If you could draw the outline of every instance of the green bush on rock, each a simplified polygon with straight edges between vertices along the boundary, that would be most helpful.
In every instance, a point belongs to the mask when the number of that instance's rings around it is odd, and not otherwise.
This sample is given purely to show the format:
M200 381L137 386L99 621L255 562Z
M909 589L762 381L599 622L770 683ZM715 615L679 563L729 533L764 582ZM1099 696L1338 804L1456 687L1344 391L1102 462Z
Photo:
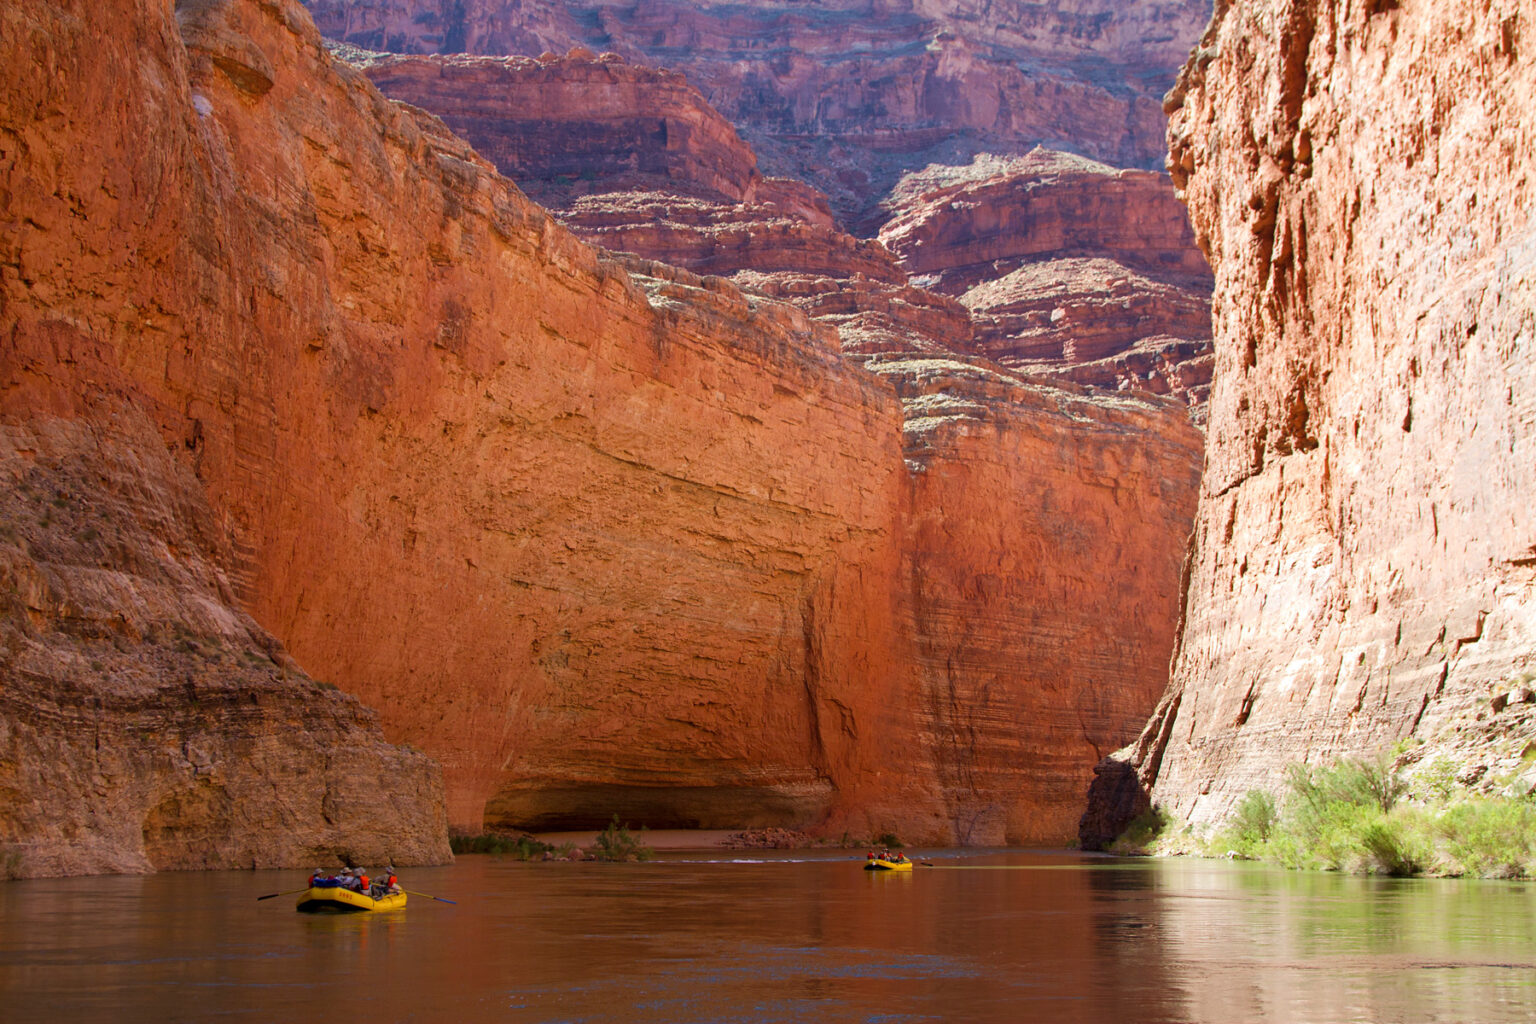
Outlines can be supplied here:
M1423 874L1509 878L1536 877L1536 801L1529 797L1456 795L1451 767L1436 760L1419 773L1423 791L1414 799L1407 778L1387 754L1369 760L1343 759L1325 768L1294 764L1285 771L1286 788L1278 814L1274 795L1253 789L1240 801L1205 847L1207 853L1271 861L1293 869L1316 869L1399 876Z

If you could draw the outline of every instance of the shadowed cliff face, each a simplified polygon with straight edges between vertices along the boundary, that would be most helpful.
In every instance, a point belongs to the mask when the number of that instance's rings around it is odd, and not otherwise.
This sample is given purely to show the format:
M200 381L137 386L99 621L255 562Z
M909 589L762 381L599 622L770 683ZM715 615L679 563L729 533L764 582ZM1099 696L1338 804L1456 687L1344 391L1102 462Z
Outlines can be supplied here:
M412 53L536 54L579 46L682 72L749 139L768 173L806 180L825 192L844 221L862 230L881 215L875 204L903 172L931 163L962 163L978 152L1021 153L1038 144L1067 148L1122 166L1155 166L1162 160L1164 119L1158 103L1211 11L1206 0L1124 3L1092 0L1055 4L932 2L726 3L655 0L625 5L481 0L311 0L316 19L326 36L372 49Z
M1530 511L1533 477L1536 227L1532 221L1536 68L1530 53L1535 13L1530 4L1265 2L1224 3L1171 97L1170 164L1216 272L1216 378L1211 401L1208 454L1185 625L1171 695L1143 743L1143 775L1157 774L1153 797L1183 816L1212 821L1251 787L1269 786L1285 761L1371 753L1409 735L1429 741L1423 752L1453 745L1472 766L1517 763L1529 733L1501 738L1502 703L1490 703L1533 659L1536 538Z

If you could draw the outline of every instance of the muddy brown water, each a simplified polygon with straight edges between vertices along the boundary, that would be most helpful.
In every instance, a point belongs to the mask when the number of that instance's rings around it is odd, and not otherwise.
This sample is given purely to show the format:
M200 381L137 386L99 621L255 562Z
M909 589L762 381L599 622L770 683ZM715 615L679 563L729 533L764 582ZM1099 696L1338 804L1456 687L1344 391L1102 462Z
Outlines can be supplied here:
M1039 1021L1062 1022L1499 1022L1536 1020L1536 885L1503 882L1367 879L1207 861L1137 861L1029 852L919 854L934 865L903 875L865 873L848 852L670 853L647 865L525 864L486 856L462 857L452 867L401 872L406 887L458 900L454 906L415 897L401 913L346 916L299 915L290 896L259 902L253 897L299 884L293 872L217 872L0 883L0 1022L223 1021L800 1022Z

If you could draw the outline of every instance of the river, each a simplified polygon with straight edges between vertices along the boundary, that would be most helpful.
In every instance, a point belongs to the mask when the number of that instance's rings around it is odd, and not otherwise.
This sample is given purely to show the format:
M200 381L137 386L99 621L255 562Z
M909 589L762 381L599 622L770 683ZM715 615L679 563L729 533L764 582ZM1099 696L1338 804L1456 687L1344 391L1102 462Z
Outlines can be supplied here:
M456 900L454 906L414 896L403 912L341 916L298 915L291 895L258 902L254 897L302 883L294 872L218 872L0 882L0 1021L80 1024L129 1021L796 1022L1040 1021L1045 1022L1523 1022L1536 1019L1536 885L1503 882L1368 879L1199 860L1151 861L1026 852L930 853L910 876L865 873L847 851L840 852L668 854L648 864L525 864L488 856L461 857L454 866L401 872L406 887Z

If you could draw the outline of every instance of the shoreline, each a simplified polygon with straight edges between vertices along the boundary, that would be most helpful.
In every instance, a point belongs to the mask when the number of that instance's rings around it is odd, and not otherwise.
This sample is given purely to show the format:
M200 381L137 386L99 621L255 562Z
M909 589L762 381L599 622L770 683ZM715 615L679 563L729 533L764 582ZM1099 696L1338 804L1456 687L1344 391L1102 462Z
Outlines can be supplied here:
M805 849L836 845L818 842L806 834L785 829L739 829L681 829L631 830L635 838L654 851L669 852L769 849ZM529 832L538 841L557 847L570 842L582 850L594 846L600 830Z

